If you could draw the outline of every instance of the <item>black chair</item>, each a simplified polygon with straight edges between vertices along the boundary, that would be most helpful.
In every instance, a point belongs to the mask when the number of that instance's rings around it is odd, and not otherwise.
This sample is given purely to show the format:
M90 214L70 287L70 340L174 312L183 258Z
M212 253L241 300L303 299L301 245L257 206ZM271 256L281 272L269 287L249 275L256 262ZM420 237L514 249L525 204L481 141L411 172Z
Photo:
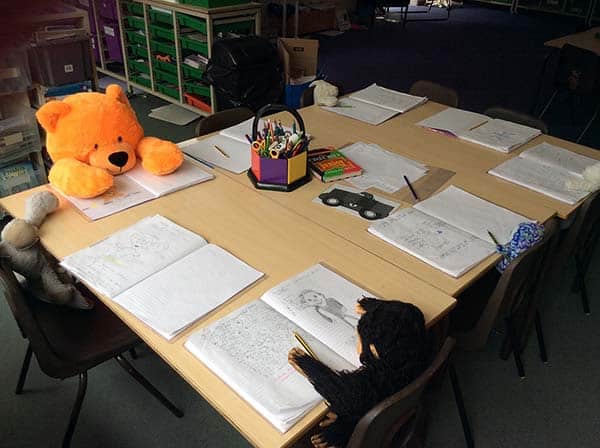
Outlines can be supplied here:
M196 136L201 136L233 126L251 118L255 116L251 109L244 107L238 107L217 112L200 120L196 127Z
M28 339L28 346L15 390L16 394L22 394L32 354L35 355L41 370L50 377L60 379L78 376L79 384L76 398L62 443L63 448L69 447L73 435L87 387L87 371L92 368L114 357L124 369L177 417L182 417L183 413L163 395L122 356L125 351L132 351L142 341L90 292L81 288L86 297L94 301L95 306L93 310L77 310L58 306L41 301L29 294L25 288L19 284L14 274L6 264L6 260L0 260L0 289L8 303L24 338Z
M590 50L583 49L566 43L560 50L558 65L554 77L554 91L546 105L540 113L539 118L543 117L556 97L560 93L567 93L571 102L571 114L573 117L573 97L590 97L595 99L598 104L595 111L576 141L579 142L597 117L600 110L600 57Z
M449 373L457 406L459 411L467 447L473 447L474 443L455 369L449 358L456 342L451 338L447 338L431 365L416 379L401 390L378 404L362 417L355 428L346 448L365 448L418 447L423 445L424 413L421 403L422 394L428 385L435 377L439 377L447 368Z
M424 96L433 101L452 107L458 107L459 101L458 93L453 89L441 85L430 81L420 80L412 84L409 90L409 94L417 96Z
M314 104L314 94L315 86L305 89L303 92L300 99L300 108L307 107Z
M548 134L548 129L546 123L539 118L528 114L510 109L499 107L490 107L483 113L492 118L496 118L520 124L538 129L544 134Z

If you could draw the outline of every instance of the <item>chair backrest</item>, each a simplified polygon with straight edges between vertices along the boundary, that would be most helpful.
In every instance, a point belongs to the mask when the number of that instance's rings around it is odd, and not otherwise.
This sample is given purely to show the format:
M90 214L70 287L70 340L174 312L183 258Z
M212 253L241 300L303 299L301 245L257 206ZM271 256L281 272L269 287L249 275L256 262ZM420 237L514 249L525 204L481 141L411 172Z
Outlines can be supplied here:
M452 89L430 81L420 80L414 83L410 88L409 92L411 95L424 96L433 101L452 107L458 107L459 101L458 93Z
M555 248L559 227L557 219L551 219L545 225L543 238L537 244L523 252L511 262L502 274L490 298L479 319L472 329L459 335L458 342L461 347L472 349L477 349L485 346L489 335L498 317L503 314L510 312L527 305L529 300L533 300L536 289L544 277L543 273L547 257L553 255L549 252Z
M417 378L398 392L380 402L362 417L355 428L346 448L365 448L370 447L387 448L398 441L393 439L398 433L404 430L406 426L412 424L413 416L417 411L423 391L431 379L443 370L455 345L454 339L447 338L431 365ZM398 444L399 447L405 444Z
M561 243L559 251L561 258L566 259L576 253L586 256L592 256L587 252L593 250L594 244L600 234L600 191L594 193L587 198L579 208L573 222L569 228L565 237Z
M314 94L315 86L305 89L303 92L300 99L300 108L307 107L314 104Z
M251 109L244 107L239 107L237 108L229 109L217 112L200 120L196 127L196 135L201 136L227 128L233 126L253 117L254 113Z
M569 44L565 44L561 49L557 69L556 69L554 82L557 89L570 92L577 95L588 95L600 92L600 57L592 51L588 50Z
M548 134L548 129L546 123L542 120L534 116L521 112L510 109L499 107L490 107L483 113L492 118L496 118L520 124L538 129L544 134Z

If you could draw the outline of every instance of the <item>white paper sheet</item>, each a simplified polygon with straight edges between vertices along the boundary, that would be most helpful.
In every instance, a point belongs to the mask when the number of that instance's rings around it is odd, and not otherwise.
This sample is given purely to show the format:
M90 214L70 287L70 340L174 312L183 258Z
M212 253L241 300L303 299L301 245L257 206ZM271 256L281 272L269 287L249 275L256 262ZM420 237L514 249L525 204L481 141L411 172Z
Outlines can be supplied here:
M574 191L568 190L565 185L568 180L579 178L575 175L563 169L541 164L529 159L520 157L515 157L490 170L490 174L546 195L563 202L570 204L574 204L588 195L590 192Z
M485 241L493 242L489 236L488 230L502 245L509 241L520 223L532 221L523 216L473 195L452 185L441 192L412 206L429 215L448 223Z
M493 119L476 128L469 131L459 133L458 135L461 139L484 146L488 147L501 152L508 153L531 140L541 134L540 130L519 124L499 119Z
M373 84L366 88L351 94L350 98L388 109L399 113L403 113L427 101L427 97L420 97L407 94L379 86L377 84Z
M214 178L214 175L208 173L189 160L185 160L179 169L173 173L163 176L159 176L152 174L145 170L139 164L133 169L125 174L130 178L139 183L157 197L165 195Z
M405 208L385 219L374 224L369 227L369 232L455 278L459 277L495 251L495 245L482 240L449 224L413 208Z
M251 118L234 126L224 129L219 133L222 135L234 139L242 143L248 143L246 136L252 137L252 125L255 118ZM262 132L265 123L265 119L259 119L257 131ZM292 128L284 125L283 127L285 131L292 131ZM310 139L310 134L307 134L306 138ZM301 129L297 128L297 132Z
M201 115L175 104L171 104L152 109L148 116L149 117L181 126L186 125L195 120L201 117Z
M360 101L350 98L343 98L338 101L337 105L333 107L321 106L322 109L341 115L368 123L372 125L378 125L398 114L398 112L393 110L388 109Z
M456 136L460 134L468 131L488 121L490 118L484 115L460 109L450 107L417 123L417 125L438 131L442 131Z
M241 142L222 135L216 135L208 138L200 139L195 138L185 141L178 144L181 150L193 157L203 160L234 173L239 174L249 169L251 165L251 150L250 145L247 141ZM215 149L215 145L222 149L229 157L225 156Z
M112 298L172 263L206 244L202 237L186 229L159 215L143 219L132 226L128 227L93 245L68 256L61 262L62 266L103 294Z
M519 157L532 160L542 164L566 170L572 174L582 177L582 173L587 167L600 162L600 161L545 142L522 152Z
M200 318L225 302L242 290L260 278L263 274L248 265L218 246L208 244L187 255L118 295L114 300L164 337L169 340Z
M389 193L393 193L407 186L403 178L405 174L411 183L415 182L427 173L427 168L423 164L386 150L375 144L367 144L362 142L358 142L340 150L345 155L363 168L363 174L345 180L358 188L364 190L370 188L376 188Z

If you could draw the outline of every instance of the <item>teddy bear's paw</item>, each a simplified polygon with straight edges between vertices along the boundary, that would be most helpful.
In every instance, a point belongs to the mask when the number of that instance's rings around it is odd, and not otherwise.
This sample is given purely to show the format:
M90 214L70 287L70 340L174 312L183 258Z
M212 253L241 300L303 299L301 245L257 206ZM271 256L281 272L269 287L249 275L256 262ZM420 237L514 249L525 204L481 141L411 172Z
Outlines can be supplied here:
M172 173L180 167L183 162L183 154L179 148L174 143L156 138L152 137L145 137L139 142L137 152L142 160L142 166L148 171L157 175L164 175Z
M52 167L49 174L49 180L51 184L67 195L82 198L92 198L101 195L113 186L113 177L103 169L91 166L74 159L60 159Z

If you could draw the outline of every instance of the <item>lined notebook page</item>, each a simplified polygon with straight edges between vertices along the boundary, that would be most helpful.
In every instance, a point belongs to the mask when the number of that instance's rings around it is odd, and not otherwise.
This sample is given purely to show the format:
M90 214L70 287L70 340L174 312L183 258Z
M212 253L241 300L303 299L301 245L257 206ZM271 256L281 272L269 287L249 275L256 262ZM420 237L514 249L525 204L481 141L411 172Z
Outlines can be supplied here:
M581 177L584 170L588 167L600 162L600 161L545 142L522 152L519 157L531 160L541 164L563 169Z
M579 178L577 175L571 174L565 169L540 164L530 159L519 157L515 157L490 170L490 174L546 195L563 202L570 204L574 204L589 194L589 192L577 191L569 191L565 185L566 181Z
M450 186L443 191L429 198L414 205L413 207L450 224L483 240L492 242L488 232L489 230L502 245L508 242L520 223L531 221L521 215L482 199L454 186Z
M397 115L397 111L392 110L350 98L343 98L338 101L337 106L332 107L326 106L321 106L322 109L341 115L368 123L372 125L378 125Z
M192 157L205 161L232 172L239 174L249 169L251 164L251 152L250 145L247 141L242 142L220 135L216 135L200 140L196 139L192 139L179 143L179 146L182 151ZM215 149L215 145L222 149L229 157L225 156Z
M541 134L540 130L519 124L499 119L493 119L482 125L469 131L459 133L458 135L461 139L485 146L501 152L507 153L526 143Z
M488 121L490 118L484 115L455 108L450 107L417 123L417 125L435 130L447 132L455 136L468 131Z
M175 191L212 179L214 176L208 173L190 161L185 160L178 170L170 174L162 176L155 175L147 171L139 164L132 170L126 173L127 176L140 184L146 189L156 196L162 196Z
M373 234L455 278L459 277L495 251L495 244L487 242L469 233L463 231L445 222L413 208L405 208L377 223L370 226L368 231Z
M373 84L366 88L351 94L350 98L395 111L399 113L403 113L427 101L427 97L420 97L400 92L382 87L375 84Z

